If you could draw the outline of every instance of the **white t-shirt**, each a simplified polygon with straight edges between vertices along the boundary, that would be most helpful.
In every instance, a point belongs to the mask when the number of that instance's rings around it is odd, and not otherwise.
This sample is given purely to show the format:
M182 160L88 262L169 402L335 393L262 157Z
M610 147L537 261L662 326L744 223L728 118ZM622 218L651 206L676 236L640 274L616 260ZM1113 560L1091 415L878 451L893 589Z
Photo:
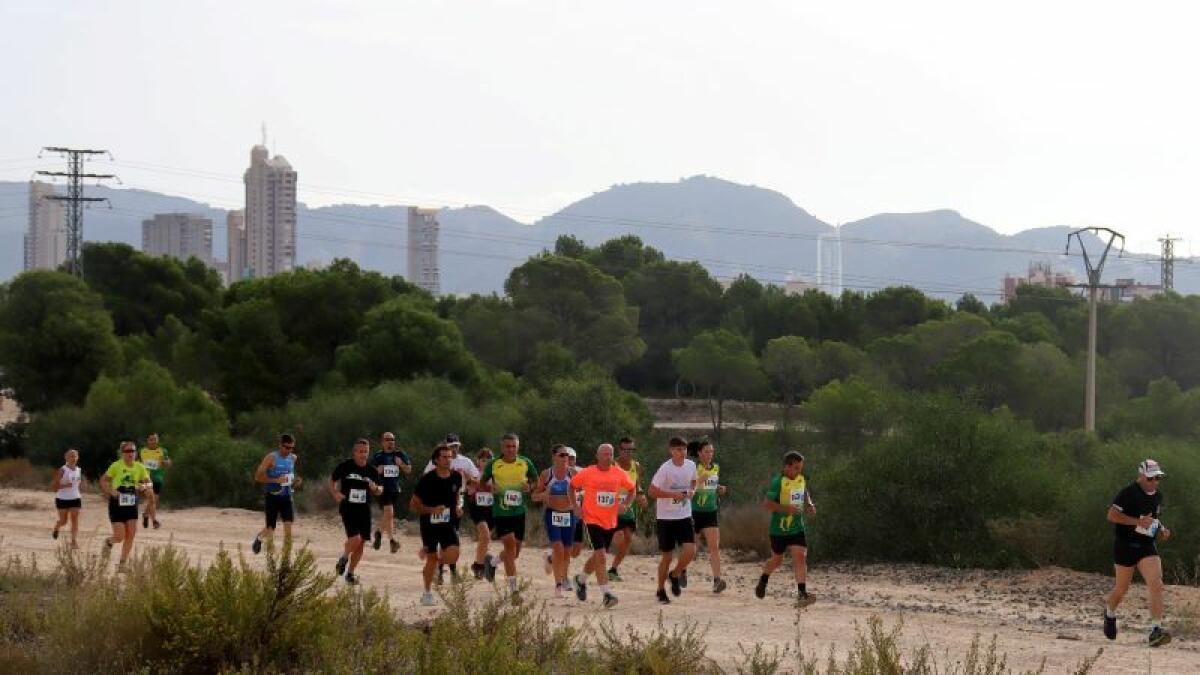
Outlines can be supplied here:
M458 454L452 459L450 467L452 471L456 471L462 473L473 480L478 480L481 474L478 468L472 460L462 454ZM428 473L434 470L434 466L431 460L427 465L423 473Z
M680 491L687 491L693 489L693 484L697 479L697 466L691 459L685 459L682 465L676 465L672 460L668 460L660 466L651 480L651 484L663 490L675 492ZM658 520L679 520L691 518L691 498L687 497L679 500L660 498L656 499L656 516Z
M59 482L60 488L56 493L56 499L69 500L81 499L80 489L81 477L81 469L77 467L73 469L65 465L62 468L63 474Z

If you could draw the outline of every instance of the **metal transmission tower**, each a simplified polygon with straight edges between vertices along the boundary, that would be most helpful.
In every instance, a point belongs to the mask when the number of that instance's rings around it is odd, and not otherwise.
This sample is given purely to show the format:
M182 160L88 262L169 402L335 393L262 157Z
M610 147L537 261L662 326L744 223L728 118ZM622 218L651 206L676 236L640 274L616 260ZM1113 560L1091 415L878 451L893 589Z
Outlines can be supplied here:
M110 179L116 176L108 174L84 173L83 163L95 155L107 154L111 159L111 153L105 150L79 149L60 147L44 147L41 151L57 153L68 158L68 171L36 171L40 175L64 178L68 179L66 195L51 195L44 198L67 203L67 233L66 262L69 272L76 276L82 277L82 261L81 257L82 239L82 211L85 203L108 201L104 198L83 196L83 179Z
M1089 292L1089 324L1085 403L1085 431L1095 432L1096 363L1097 341L1097 311L1098 289L1105 287L1100 282L1105 262L1115 240L1120 239L1122 253L1125 241L1124 236L1109 228L1092 227L1080 229L1068 235L1066 253L1070 253L1072 237L1078 241L1088 276L1088 284L1074 286L1087 288ZM1095 265L1082 237L1083 233L1091 233L1099 238L1102 232L1108 234L1108 242Z
M1162 246L1161 263L1161 285L1164 292L1173 290L1174 266L1175 257L1174 254L1174 242L1179 241L1179 237L1172 237L1168 234L1163 238L1158 239Z

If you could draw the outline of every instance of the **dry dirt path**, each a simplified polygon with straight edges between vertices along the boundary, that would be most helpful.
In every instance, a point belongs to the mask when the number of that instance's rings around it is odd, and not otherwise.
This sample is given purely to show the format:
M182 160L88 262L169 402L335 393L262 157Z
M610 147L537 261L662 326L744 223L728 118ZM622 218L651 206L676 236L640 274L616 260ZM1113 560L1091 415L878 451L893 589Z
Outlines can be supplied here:
M726 564L725 575L731 585L723 595L713 596L706 556L691 567L691 586L671 606L659 607L653 596L654 559L634 555L622 566L623 583L613 584L621 603L611 611L602 610L593 594L587 603L553 599L553 582L542 573L541 548L528 548L520 559L520 572L533 582L533 593L564 621L611 620L642 630L652 629L661 614L667 624L687 618L707 624L711 656L728 665L738 659L740 646L759 642L780 647L798 642L806 653L827 654L830 648L841 652L854 641L855 625L876 614L889 623L904 619L903 644L909 648L928 642L938 656L962 656L975 633L988 640L995 635L1012 668L1035 668L1045 657L1048 673L1070 672L1079 661L1103 646L1104 652L1094 673L1200 673L1200 640L1179 636L1169 646L1151 651L1144 643L1147 614L1142 587L1134 587L1121 612L1129 627L1112 643L1102 637L1097 620L1102 595L1110 582L1105 576L1052 569L1024 572L961 571L921 566L819 564L810 574L810 587L821 599L798 616L791 607L793 587L787 575L776 573L767 599L758 601L752 593L759 566L747 563ZM199 562L210 560L220 544L250 552L247 545L262 522L261 513L238 509L194 508L162 512L163 530L140 530L136 550L171 542ZM0 543L6 555L36 555L44 566L53 564L52 495L30 491L4 490L0 498ZM439 610L418 606L420 585L417 537L405 535L398 555L368 549L359 571L362 581L387 593L398 610L416 618ZM330 572L341 548L340 522L329 516L301 516L296 524L298 537L308 542ZM103 503L89 494L82 517L81 547L97 551L108 529ZM1168 587L1168 619L1187 603L1200 610L1200 588ZM491 591L482 583L470 591L482 595Z

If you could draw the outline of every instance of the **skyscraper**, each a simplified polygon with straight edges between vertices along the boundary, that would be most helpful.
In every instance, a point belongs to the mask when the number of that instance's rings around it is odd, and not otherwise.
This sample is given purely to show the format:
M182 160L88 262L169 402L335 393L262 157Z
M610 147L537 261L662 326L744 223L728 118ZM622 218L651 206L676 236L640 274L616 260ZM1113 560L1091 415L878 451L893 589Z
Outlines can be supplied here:
M407 281L437 296L440 292L440 276L438 264L438 242L440 226L437 219L438 210L414 207L409 207L408 215Z
M244 210L232 210L227 213L226 219L227 235L227 254L226 283L230 284L244 278L247 265L247 246L245 216Z
M57 269L66 259L67 232L66 227L66 214L61 202L44 198L55 194L53 186L47 183L32 180L29 184L28 224L24 239L24 270L45 269Z
M193 256L210 266L213 264L212 255L212 220L199 215L183 213L154 214L152 219L144 220L142 224L142 249L145 254L156 256L168 256L184 261Z
M265 145L255 145L251 153L251 163L244 175L245 191L245 209L246 257L243 274L240 278L269 276L291 270L295 264L296 208L296 173L284 157L277 155L271 158Z

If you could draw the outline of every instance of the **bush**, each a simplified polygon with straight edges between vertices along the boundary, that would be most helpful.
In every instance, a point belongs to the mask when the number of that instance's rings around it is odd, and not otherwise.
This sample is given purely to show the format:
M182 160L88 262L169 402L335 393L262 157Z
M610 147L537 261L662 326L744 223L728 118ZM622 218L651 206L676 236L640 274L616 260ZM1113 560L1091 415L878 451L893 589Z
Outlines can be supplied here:
M174 506L191 506L196 505L251 508L260 507L262 503L262 486L254 481L253 474L263 456L269 451L269 447L246 440L232 439L223 434L208 434L179 440L170 449L173 461L167 476L168 489L163 492L164 501Z
M527 393L522 402L523 423L522 451L527 454L540 466L548 466L550 459L549 450L556 443L564 443L575 446L580 455L581 464L592 463L594 449L602 443L614 443L623 435L641 435L650 428L651 418L647 406L637 395L620 389L611 377L594 374L577 379L560 379L551 383L544 395L532 391Z
M0 459L0 486L11 488L18 488L36 490L48 489L52 482L55 469L45 466L35 466L27 459L20 458L16 459Z

